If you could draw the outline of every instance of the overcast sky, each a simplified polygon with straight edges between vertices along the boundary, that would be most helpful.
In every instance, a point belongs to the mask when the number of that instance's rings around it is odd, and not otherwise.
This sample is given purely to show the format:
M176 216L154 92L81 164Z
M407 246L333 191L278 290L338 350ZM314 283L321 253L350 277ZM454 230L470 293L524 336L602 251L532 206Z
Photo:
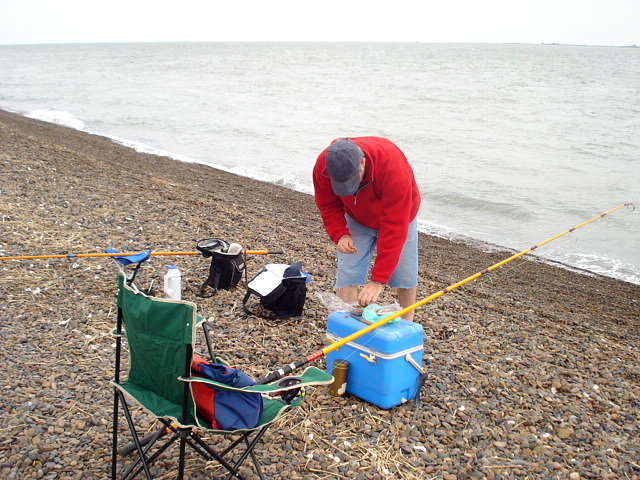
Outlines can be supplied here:
M184 0L180 1L150 0L0 0L0 44L112 42L207 41L378 41L556 43L602 45L640 45L640 0L394 0L384 1L368 0L226 0Z

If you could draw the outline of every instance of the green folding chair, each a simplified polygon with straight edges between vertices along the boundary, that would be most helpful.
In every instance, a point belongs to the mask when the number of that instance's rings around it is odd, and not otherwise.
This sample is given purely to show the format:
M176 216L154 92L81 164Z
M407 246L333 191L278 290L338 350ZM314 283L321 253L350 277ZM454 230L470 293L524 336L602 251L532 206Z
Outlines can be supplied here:
M196 304L186 301L177 301L151 297L140 292L126 281L123 275L118 275L118 286L115 361L113 421L112 478L131 479L143 471L147 479L152 479L153 464L174 444L178 443L177 478L182 480L185 470L185 458L189 447L207 462L216 461L227 471L226 479L243 477L238 470L247 458L251 457L258 476L264 479L254 448L272 423L284 414L302 403L306 387L331 383L334 377L315 367L310 367L297 377L295 385L289 385L281 380L272 384L250 386L238 389L203 378L192 376L191 369L197 325L203 320L196 315ZM204 383L213 388L246 392L259 392L262 398L263 409L256 428L230 431L207 428L204 420L197 414L191 387L195 382ZM139 435L131 410L131 406L139 406L162 424L158 431L144 437ZM217 452L198 433L203 431L213 438L219 435L230 436L234 439L229 446ZM121 411L125 418L133 441L121 449L118 444L118 421ZM121 359L126 344L129 352L129 367L126 380L120 379ZM135 459L129 459L124 454L128 450L138 453ZM220 363L222 359L216 358L215 362Z

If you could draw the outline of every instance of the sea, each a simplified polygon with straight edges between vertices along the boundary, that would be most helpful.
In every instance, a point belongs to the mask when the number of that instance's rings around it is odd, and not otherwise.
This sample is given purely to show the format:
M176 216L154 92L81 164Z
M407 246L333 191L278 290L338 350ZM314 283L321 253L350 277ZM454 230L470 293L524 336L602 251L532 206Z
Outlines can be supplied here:
M317 155L336 137L374 135L388 137L403 150L412 165L422 197L418 224L425 233L474 244L484 249L524 250L627 202L635 203L550 242L534 252L543 261L640 284L640 48L535 44L321 43L143 43L0 46L0 108L103 136L143 152L168 155L182 162L196 162L313 195L311 172ZM247 208L260 208L259 198Z

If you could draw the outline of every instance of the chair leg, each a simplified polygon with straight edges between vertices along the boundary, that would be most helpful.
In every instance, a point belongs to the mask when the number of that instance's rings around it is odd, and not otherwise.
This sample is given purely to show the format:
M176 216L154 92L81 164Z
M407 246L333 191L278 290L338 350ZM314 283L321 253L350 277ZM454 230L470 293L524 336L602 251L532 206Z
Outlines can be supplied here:
M231 464L224 460L224 456L228 451L228 449L221 453L217 453L206 443L197 435L192 433L191 437L202 449L206 451L207 455L203 455L207 460L215 460L221 465L228 471L230 471L228 479L234 476L240 480L244 479L239 473L236 467L232 466ZM196 448L192 444L192 447L202 455L201 451Z
M185 458L186 450L185 433L182 428L180 434L179 456L179 460L178 473L177 480L182 480L184 477Z
M172 428L170 422L166 422L164 428L144 438L149 438L146 443L146 448L142 448L145 444L142 443L136 432L134 423L123 393L116 389L117 398L118 398L133 438L133 448L131 451L137 450L138 454L137 460L130 465L122 476L122 480L136 477L140 472L144 471L148 480L152 480L149 467L168 447L180 437L179 432ZM173 431L174 435L156 450L151 456L147 457L147 454L157 441L169 431ZM111 478L116 478L116 473L115 464ZM117 452L117 445L115 447Z
M149 470L149 467L145 452L142 448L142 446L139 441L132 418L125 400L123 393L118 390L117 393L120 398L121 403L123 408L123 412L127 421L130 430L133 437L134 442L139 455L139 458L142 463L142 467L148 480L153 480Z
M238 441L244 441L247 445L246 449L234 465L234 469L237 471L244 462L248 456L252 456L252 459L257 472L261 480L264 480L259 464L255 455L253 451L255 447L262 437L266 432L270 425L266 425L257 432L250 442L248 434L243 434L241 439ZM226 478L226 480L230 480L233 476L231 472Z
M187 445L207 460L213 460L217 462L229 472L225 478L228 480L234 478L244 480L243 476L239 473L239 469L250 455L260 480L265 480L254 450L269 426L268 424L254 434L252 439L248 433L243 434L221 453L217 453L195 433L189 428L180 428L163 419L159 419L163 424L163 428L143 438L138 437L133 420L123 393L117 389L114 389L114 423L112 454L112 470L111 479L116 480L117 457L118 453L117 442L118 434L117 429L119 408L120 404L133 438L133 445L124 447L130 451L137 451L138 457L124 472L122 479L132 479L144 471L147 480L152 480L149 466L170 446L177 440L180 440L178 474L177 479L182 480L184 476ZM233 465L222 458L243 441L246 445L246 449ZM172 431L172 437L154 451L151 456L146 456L159 438Z
M143 438L147 438L156 437L146 443L149 444L144 451L146 455L157 439L158 439L168 432L173 432L173 436L153 453L147 460L148 465L153 463L157 457L161 454L175 441L179 439L184 441L185 445L190 447L198 454L206 460L214 460L221 464L227 471L234 471L234 467L227 462L219 455L194 432L189 428L181 429L165 419L157 419L165 426L153 434L149 435ZM125 473L123 480L137 476L142 471L141 460L138 458L129 468ZM132 452L136 449L135 444L131 450ZM244 478L236 474L239 479ZM133 470L137 467L137 470Z
M112 426L113 424L112 441L112 450L111 473L111 479L116 480L116 476L117 456L118 455L117 448L118 426L118 415L119 397L116 388L114 387L113 419Z
M157 431L147 435L139 439L139 443L143 446L156 442L157 440L165 434L168 433L166 427ZM120 448L116 451L122 456L126 456L136 450L136 446L134 442L131 443Z
M250 452L251 457L255 468L258 475L261 480L265 480L263 475L261 469L260 465L256 457L255 453L253 449L251 449ZM245 443L247 444L247 448L249 448L249 443L247 439L245 439Z
M147 458L147 464L151 464L180 437L176 431L173 436L157 449L151 456ZM143 469L143 465L139 466L138 465L144 463L139 457L127 470L123 476L122 480L132 479L136 477ZM145 450L145 455L154 444L149 444ZM134 470L137 466L137 468L134 472Z
M208 351L209 357L213 362L215 357L214 355L213 350L211 343L209 326L207 325L206 320L202 322L202 326L205 340Z

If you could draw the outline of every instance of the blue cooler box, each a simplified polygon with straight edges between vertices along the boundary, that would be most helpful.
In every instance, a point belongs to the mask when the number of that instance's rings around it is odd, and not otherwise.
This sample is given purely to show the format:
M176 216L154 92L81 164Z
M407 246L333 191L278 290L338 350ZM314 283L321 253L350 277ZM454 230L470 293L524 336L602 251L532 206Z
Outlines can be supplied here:
M418 377L422 368L423 338L423 329L421 325L400 318L396 323L384 325L326 354L327 372L332 373L334 359L345 360L349 363L346 386L346 392L385 409L401 404L412 399L416 394ZM351 334L364 328L368 325L363 319L344 312L336 312L329 315L327 321L327 340L331 343L341 340Z

